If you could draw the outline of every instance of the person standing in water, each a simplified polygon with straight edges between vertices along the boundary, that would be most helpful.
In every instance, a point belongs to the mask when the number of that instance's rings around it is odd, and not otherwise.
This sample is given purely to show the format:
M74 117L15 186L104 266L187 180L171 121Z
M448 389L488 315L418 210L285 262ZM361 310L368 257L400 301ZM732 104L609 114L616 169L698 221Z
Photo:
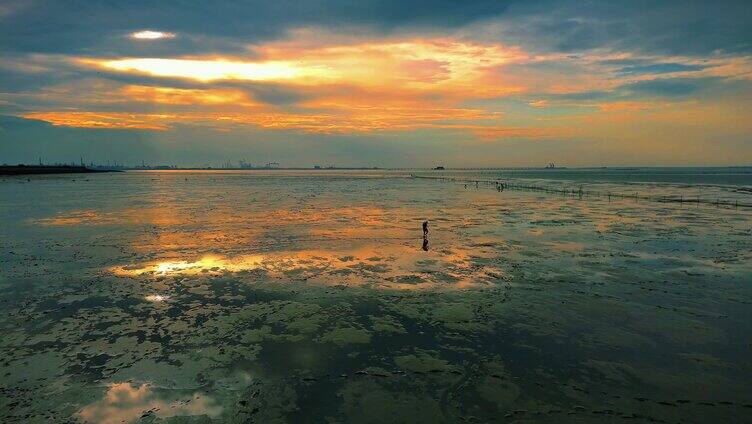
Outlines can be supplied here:
M428 236L428 221L424 221L422 225L423 233L423 243L422 248L424 251L428 251L429 247Z

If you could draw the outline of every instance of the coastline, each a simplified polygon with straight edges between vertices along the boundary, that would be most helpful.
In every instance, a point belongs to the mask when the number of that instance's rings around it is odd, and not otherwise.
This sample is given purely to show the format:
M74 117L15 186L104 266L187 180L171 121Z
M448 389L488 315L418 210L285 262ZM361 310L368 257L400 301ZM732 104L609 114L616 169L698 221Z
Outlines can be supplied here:
M13 166L0 166L0 175L34 175L57 174L86 173L117 172L109 170L98 170L92 169L82 166L41 166L15 165Z

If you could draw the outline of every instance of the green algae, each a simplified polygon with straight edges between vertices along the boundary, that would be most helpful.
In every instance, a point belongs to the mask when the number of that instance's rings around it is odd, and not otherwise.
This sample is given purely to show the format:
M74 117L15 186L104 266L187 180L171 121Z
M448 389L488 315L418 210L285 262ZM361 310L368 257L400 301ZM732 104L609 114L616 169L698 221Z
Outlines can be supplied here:
M411 355L398 356L393 359L396 365L403 369L419 373L423 373L443 371L448 371L453 369L448 362L440 358L431 355L427 352L421 352Z
M402 334L406 333L406 330L402 324L394 317L388 315L382 316L378 316L370 315L368 318L370 319L373 330L376 332L395 333Z
M370 342L371 338L371 334L366 330L354 327L337 327L323 334L318 340L319 341L325 343L333 343L340 346L351 344L366 344Z
M412 393L408 391L398 391L380 386L377 382L357 381L346 384L339 393L342 400L341 412L347 417L348 422L376 423L391 422L441 422L443 418L438 403L429 396Z

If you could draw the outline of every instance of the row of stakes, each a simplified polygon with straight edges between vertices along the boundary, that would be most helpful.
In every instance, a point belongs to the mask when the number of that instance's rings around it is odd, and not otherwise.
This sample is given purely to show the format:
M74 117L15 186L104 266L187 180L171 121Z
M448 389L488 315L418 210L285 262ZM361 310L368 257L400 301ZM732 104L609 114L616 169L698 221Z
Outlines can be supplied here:
M462 179L447 177L420 176L411 174L411 177L416 178L446 181L469 184L474 184L478 188L479 184L492 185L496 187L497 191L502 191L507 188L519 190L534 191L567 195L572 194L580 198L592 196L606 197L610 203L612 197L622 199L644 200L669 203L694 203L698 206L702 204L715 205L716 207L725 206L732 206L738 209L739 207L748 208L752 208L752 204L740 203L737 198L732 201L716 198L716 201L703 199L699 195L695 198L689 198L685 199L683 194L678 197L657 196L641 195L637 192L631 194L591 191L583 191L582 186L577 189L572 189L544 187L533 185L517 184L495 180L482 180Z

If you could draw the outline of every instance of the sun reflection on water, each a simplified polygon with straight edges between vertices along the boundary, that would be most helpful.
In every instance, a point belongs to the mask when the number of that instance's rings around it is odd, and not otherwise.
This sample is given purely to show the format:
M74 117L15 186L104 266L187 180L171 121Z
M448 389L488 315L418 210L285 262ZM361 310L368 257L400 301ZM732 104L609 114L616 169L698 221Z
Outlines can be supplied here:
M149 295L145 297L145 300L156 303L162 302L168 300L170 297L166 295L154 294L153 295Z
M434 287L440 285L447 288L467 288L486 284L500 277L498 267L492 272L485 266L478 263L479 258L489 257L491 253L483 250L441 249L427 252L406 246L375 246L367 245L348 249L326 251L317 249L294 251L279 251L262 254L227 256L213 254L194 259L172 259L113 267L109 270L119 277L134 277L194 276L236 274L252 271L262 271L265 277L278 278L315 284L375 285L381 287L400 289L417 289ZM147 300L155 302L167 300L159 295L150 295Z
M114 274L121 276L137 276L146 274L157 275L192 275L208 273L240 272L259 268L264 258L262 255L252 255L235 257L231 259L213 255L208 255L194 261L180 260L167 260L149 264L142 266L126 266L114 267L110 269Z

